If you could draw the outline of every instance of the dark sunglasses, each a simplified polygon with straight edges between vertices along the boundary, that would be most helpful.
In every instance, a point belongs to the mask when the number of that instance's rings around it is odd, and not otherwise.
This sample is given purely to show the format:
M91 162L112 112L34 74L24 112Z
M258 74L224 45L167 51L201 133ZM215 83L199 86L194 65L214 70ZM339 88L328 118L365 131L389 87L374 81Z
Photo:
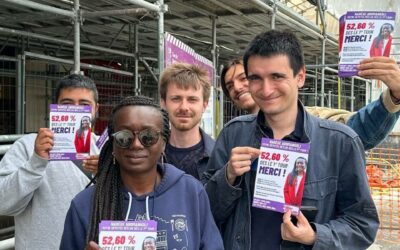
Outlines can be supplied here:
M121 148L125 148L125 149L130 147L134 139L135 135L137 135L139 140L144 147L149 147L155 144L156 144L159 139L160 135L160 131L157 131L149 128L139 131L137 131L133 132L129 130L122 130L117 132L113 134L112 135L117 146Z

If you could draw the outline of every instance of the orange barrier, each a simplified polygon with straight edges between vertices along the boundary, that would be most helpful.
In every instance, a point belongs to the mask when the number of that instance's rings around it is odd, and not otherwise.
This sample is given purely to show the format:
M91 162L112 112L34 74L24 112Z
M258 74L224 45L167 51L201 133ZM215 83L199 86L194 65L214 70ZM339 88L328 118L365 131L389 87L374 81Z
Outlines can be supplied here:
M385 188L389 187L396 188L400 188L400 178L396 176L389 180L385 181L382 178L385 174L378 166L374 165L367 165L366 168L368 178L370 187L378 187Z
M376 205L380 219L380 228L377 237L377 241L396 244L400 244L400 168L400 148L383 147L381 146L369 151L367 157L367 163L366 170L371 191L372 196Z

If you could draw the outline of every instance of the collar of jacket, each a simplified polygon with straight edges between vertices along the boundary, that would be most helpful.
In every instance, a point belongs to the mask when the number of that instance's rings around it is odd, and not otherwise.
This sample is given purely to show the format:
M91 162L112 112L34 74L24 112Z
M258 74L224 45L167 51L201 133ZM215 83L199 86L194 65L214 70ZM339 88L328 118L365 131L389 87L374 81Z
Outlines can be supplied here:
M309 115L305 109L304 106L300 100L298 100L298 111L301 113L298 113L296 120L295 130L289 135L298 138L295 141L306 143L310 142L309 136ZM259 131L262 135L264 137L270 137L264 132L269 130L272 131L265 119L264 113L260 110L257 115L257 127Z
M210 157L211 154L213 150L215 143L214 139L209 136L205 131L200 128L200 132L202 140L204 144L204 153L203 157Z

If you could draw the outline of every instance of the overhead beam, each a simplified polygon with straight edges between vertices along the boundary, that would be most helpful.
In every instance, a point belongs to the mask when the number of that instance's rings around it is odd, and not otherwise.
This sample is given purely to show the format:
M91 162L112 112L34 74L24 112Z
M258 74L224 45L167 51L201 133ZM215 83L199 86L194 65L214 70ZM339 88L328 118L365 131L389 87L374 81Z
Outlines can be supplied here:
M112 16L121 15L144 14L148 14L149 12L150 11L145 8L133 8L129 9L112 10L98 11L91 12L87 11L83 11L82 9L81 13L83 17L97 17Z
M0 33L3 33L15 35L19 35L27 37L35 38L59 44L63 44L71 46L75 45L73 41L65 40L52 37L24 31L12 29L9 29L4 27L0 27ZM131 57L135 57L134 53L130 53L123 51L110 49L98 46L82 43L80 47L83 48L98 51L119 55Z
M65 64L73 65L74 61L73 60L63 59L55 57L29 52L25 52L24 55L28 57L32 57L34 58L46 60ZM133 76L133 73L125 71L109 68L101 66L83 63L81 63L81 67L84 68L98 70L105 71L122 75L131 76Z
M164 12L163 6L161 4L159 5L153 4L143 0L124 0L132 4L134 4L145 8L152 11L159 12Z
M23 6L34 9L41 10L47 12L49 12L55 14L66 16L73 18L75 17L75 13L72 11L70 11L54 7L47 5L42 4L28 0L3 0L3 1Z

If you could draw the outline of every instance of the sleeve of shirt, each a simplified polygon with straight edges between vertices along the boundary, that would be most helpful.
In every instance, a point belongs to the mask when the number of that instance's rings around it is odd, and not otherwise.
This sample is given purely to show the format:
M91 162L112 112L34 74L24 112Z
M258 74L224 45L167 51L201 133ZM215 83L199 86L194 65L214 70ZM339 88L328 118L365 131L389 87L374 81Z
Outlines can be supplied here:
M60 245L60 250L81 249L85 249L86 243L85 245L86 239L86 229L82 220L79 215L79 211L76 206L73 200L69 209L66 216L63 233Z
M33 145L28 145L33 142L34 135L27 135L14 143L4 156L0 164L0 200L5 202L0 202L0 214L13 216L23 212L31 200L35 192L42 183L45 174L45 170L48 163L48 160L40 158L33 150Z
M379 99L372 102L358 111L358 112L351 116L347 123L359 136L364 146L365 150L368 150L376 146L385 139L392 130L398 119L400 114L400 105L396 105L391 101L389 92L385 91L380 97Z
M207 171L203 175L203 183L206 183L205 187L210 201L212 213L217 224L224 223L227 218L229 218L243 192L240 187L230 185L227 179L226 172L226 165L229 160L229 157L231 149L227 145L226 136L225 129L223 129L220 134L217 140L207 166Z
M211 212L210 207L209 201L206 193L203 188L199 195L199 199L200 207L199 207L201 215L202 230L201 231L201 244L200 249L205 250L217 250L224 249L222 239L219 231L216 225Z
M379 225L379 220L376 208L372 199L365 170L365 164L363 148L358 136L346 144L342 151L346 153L341 160L340 171L338 182L338 188L336 194L335 210L336 218L323 224L314 223L316 231L317 239L312 249L367 249L374 241Z

